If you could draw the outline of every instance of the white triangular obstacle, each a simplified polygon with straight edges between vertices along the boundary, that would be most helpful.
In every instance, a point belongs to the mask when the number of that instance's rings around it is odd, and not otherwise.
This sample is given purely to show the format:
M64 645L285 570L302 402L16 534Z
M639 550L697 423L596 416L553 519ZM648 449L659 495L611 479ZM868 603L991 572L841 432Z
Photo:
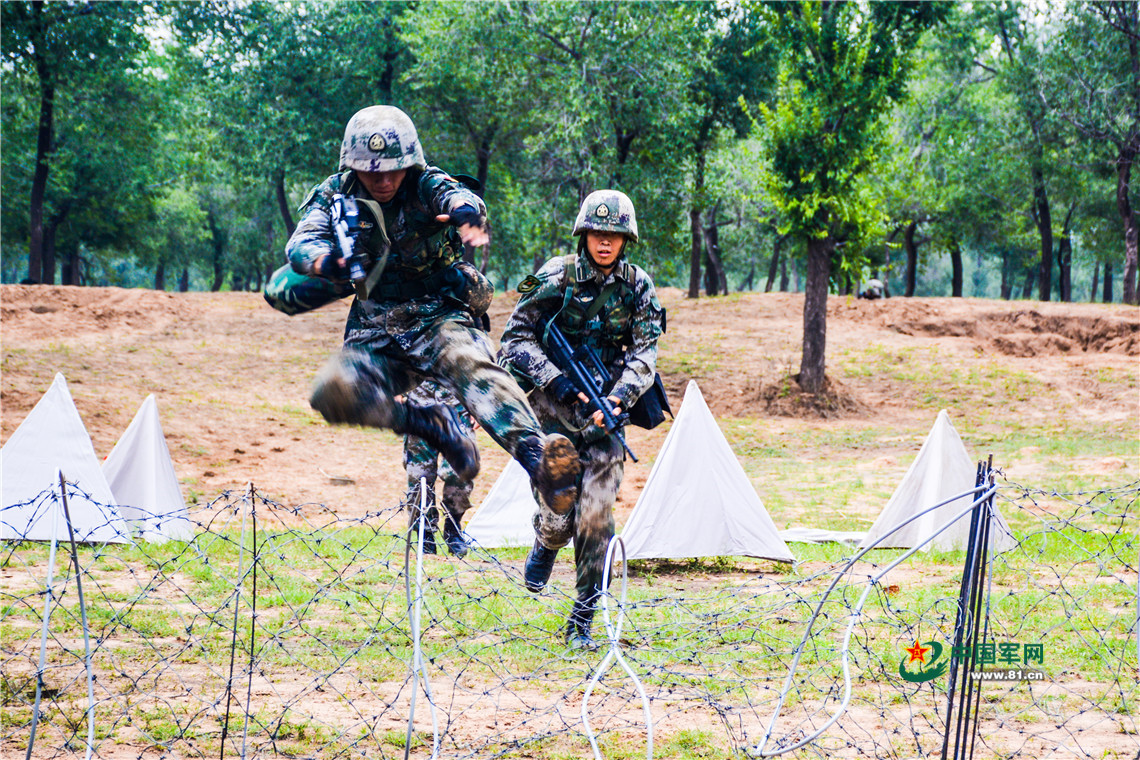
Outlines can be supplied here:
M122 515L147 541L160 542L168 539L189 540L193 533L167 444L160 424L155 396L149 395L103 464L102 469Z
M538 508L532 493L529 477L523 467L516 460L511 459L472 518L464 529L469 538L483 548L506 548L533 545L535 536L532 520Z
M977 464L970 456L946 411L942 409L914 461L887 504L862 541L860 549L870 546L909 518L955 495L973 488L976 480ZM974 499L970 497L962 497L924 515L889 536L877 548L912 548L929 537L967 507ZM921 549L942 551L965 549L969 539L970 517L969 513ZM996 520L991 526L991 551L999 552L1013 547L1016 543L1007 523L995 509Z
M716 556L749 556L793 563L795 558L783 540L710 411L696 383L690 380L684 399L635 507L621 533L628 559L659 558L686 558Z
M58 472L62 472L69 483L68 504L76 541L92 543L129 541L127 526L115 506L115 501L63 376L58 373L48 390L0 450L0 464L2 509L0 513L0 539L50 541L54 535L63 542L68 540L67 528L61 511L57 521L53 511L60 510ZM50 496L42 496L45 492L55 492Z

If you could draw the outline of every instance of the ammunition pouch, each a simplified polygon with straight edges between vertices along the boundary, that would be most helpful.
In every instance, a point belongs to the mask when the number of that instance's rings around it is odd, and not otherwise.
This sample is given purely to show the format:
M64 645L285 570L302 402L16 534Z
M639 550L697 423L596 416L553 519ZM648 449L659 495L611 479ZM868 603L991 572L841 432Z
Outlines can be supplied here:
M654 382L648 389L628 411L629 424L649 430L652 430L664 421L666 412L671 418L673 415L660 375L655 373Z
M390 300L406 301L431 295L441 295L459 303L477 319L485 314L490 305L494 289L490 281L473 266L464 262L458 262L418 280L378 283L371 288L370 298L377 301Z

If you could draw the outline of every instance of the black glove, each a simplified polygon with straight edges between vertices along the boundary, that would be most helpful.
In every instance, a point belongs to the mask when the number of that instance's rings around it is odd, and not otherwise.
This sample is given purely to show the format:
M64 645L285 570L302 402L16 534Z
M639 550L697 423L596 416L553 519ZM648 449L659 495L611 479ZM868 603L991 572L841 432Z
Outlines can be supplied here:
M559 404L567 408L570 408L579 401L577 388L571 380L564 375L559 375L547 386L546 390L547 394Z
M347 266L345 260L336 253L333 253L320 257L314 264L313 273L318 276L332 280L347 280L349 276Z
M483 222L477 209L471 205L465 204L449 212L450 218L450 223L456 227L467 225L482 228Z

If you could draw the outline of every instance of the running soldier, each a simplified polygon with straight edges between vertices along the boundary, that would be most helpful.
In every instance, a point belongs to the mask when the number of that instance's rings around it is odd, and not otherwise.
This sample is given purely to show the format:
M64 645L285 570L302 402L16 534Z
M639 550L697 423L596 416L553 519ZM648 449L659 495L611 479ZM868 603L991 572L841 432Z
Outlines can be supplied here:
M595 378L617 413L630 409L654 383L658 339L664 329L664 316L649 275L625 259L626 246L639 240L633 204L621 191L605 190L590 193L580 208L572 233L579 236L577 253L551 260L519 285L520 297L502 339L502 359L531 390L530 401L548 433L564 434L574 442L581 464L580 497L563 511L541 501L533 520L537 538L525 562L524 579L529 591L540 593L548 582L558 551L574 538L577 597L568 620L565 636L571 648L596 648L590 628L602 583L607 546L614 532L613 507L624 472L624 451L619 441L602 426L602 411L585 408L586 397L549 357L545 344L546 327L552 320L575 348L588 344L598 352L611 377Z
M427 165L414 125L405 113L392 106L371 106L356 113L347 125L340 153L340 171L313 189L303 206L303 215L285 249L297 279L281 287L302 290L316 277L330 281L329 291L344 292L346 284L357 292L346 325L344 349L320 372L309 402L330 423L375 426L419 437L441 453L461 480L473 480L479 469L478 449L460 428L454 411L443 404L420 405L397 398L428 378L450 391L496 442L521 463L547 506L565 511L577 497L578 460L571 442L561 435L546 435L513 377L494 362L491 342L474 321L489 305L494 288L479 271L461 261L463 245L486 245L485 207L479 196L442 170ZM349 241L351 256L345 256L344 201L348 197L359 205L358 233ZM299 299L302 306L333 299L335 292L316 292ZM367 277L355 277L354 266L363 259ZM290 293L276 293L282 303L290 303Z

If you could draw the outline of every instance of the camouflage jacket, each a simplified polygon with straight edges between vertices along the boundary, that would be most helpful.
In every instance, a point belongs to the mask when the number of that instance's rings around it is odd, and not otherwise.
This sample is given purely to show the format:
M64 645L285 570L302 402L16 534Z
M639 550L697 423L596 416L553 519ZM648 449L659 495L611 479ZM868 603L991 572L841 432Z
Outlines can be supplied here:
M484 218L487 210L479 197L441 169L430 167L422 171L410 170L393 200L379 205L383 213L384 231L373 226L365 246L375 253L381 252L385 233L392 247L380 283L395 283L419 280L449 266L462 257L462 247L452 225L436 221L435 217L465 205L474 206ZM371 201L367 191L351 171L331 176L313 189L301 207L302 217L286 246L286 253L294 270L301 274L312 274L313 263L323 255L338 251L330 213L333 197L337 192Z
M502 354L516 372L543 389L563 372L547 356L542 343L544 326L551 317L574 346L590 343L598 349L614 380L604 389L627 409L653 384L656 368L657 342L664 329L664 315L650 277L640 268L622 259L608 276L593 268L585 255L553 258L519 285L520 298L502 336ZM586 319L588 311L603 291L609 291L606 301L592 318Z

